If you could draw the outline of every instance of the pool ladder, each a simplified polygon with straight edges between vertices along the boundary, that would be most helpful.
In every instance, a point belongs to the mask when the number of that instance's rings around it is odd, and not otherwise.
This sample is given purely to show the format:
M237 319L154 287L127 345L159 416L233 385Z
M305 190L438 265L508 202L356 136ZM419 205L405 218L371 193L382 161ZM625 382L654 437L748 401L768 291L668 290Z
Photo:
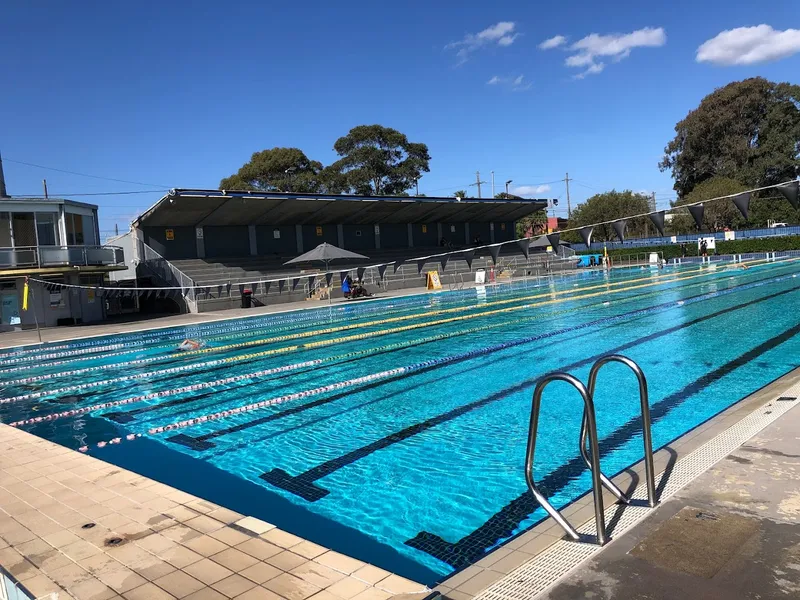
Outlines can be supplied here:
M584 402L584 408L579 443L581 456L591 471L597 538L597 544L604 545L608 539L606 529L603 501L602 487L606 487L621 503L630 504L631 498L621 491L600 469L599 451L594 402L594 395L598 373L603 366L612 362L622 363L633 371L638 380L642 422L648 505L653 508L657 505L653 459L650 410L646 378L640 367L633 360L621 355L609 355L599 359L590 370L588 388L577 378L567 373L559 372L548 375L539 381L534 390L525 465L525 474L527 484L538 503L565 531L570 538L580 542L581 536L573 526L556 510L539 489L533 477L533 465L542 395L546 387L553 381L563 381L572 385L580 394Z

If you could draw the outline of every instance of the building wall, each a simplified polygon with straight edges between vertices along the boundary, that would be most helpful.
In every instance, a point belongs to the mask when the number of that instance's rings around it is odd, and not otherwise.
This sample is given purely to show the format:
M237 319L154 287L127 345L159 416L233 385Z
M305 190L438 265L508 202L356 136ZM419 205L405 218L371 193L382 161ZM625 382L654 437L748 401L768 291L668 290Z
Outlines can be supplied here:
M328 225L320 226L322 235L317 235L317 226L311 225L302 225L303 244L304 252L312 250L320 244L324 242L337 246L339 245L338 238L337 225Z
M23 328L35 328L38 320L39 327L53 327L59 325L60 320L62 324L81 323L89 323L101 321L105 318L105 309L103 297L95 294L93 290L77 288L64 288L48 290L39 284L33 284L29 292L28 305L30 310L24 311L20 310L20 323ZM75 285L101 285L98 276L82 276L75 274L68 274L61 277L47 279L51 281ZM19 307L23 305L24 278L18 278L16 285Z
M406 224L387 224L380 224L380 243L382 249L408 248L408 228ZM416 246L416 238L414 242Z
M513 222L507 222L499 223L495 223L495 242L499 242L512 240L516 238L515 230Z
M342 225L344 242L344 248L352 251L359 252L374 249L376 248L374 229L373 225L346 225ZM383 226L381 226L381 245L383 248Z
M461 246L466 245L465 228L465 224L463 223L446 222L448 223L442 223L442 237L455 246Z
M491 236L490 226L488 222L478 222L476 223L470 223L470 238L469 243L472 243L476 236L479 236L481 244L490 244Z
M197 248L194 227L143 227L144 242L168 260L181 259L197 258ZM173 231L174 240L166 240L166 233L169 228ZM245 233L245 239L247 239L246 232Z
M295 226L256 226L256 238L258 255L263 256L276 255L284 257L287 256L295 256L297 253L297 248L296 231ZM276 229L279 233L280 237L277 239L273 236Z
M412 224L413 242L415 247L429 247L438 246L440 241L437 231L437 223L429 223L427 224ZM427 230L423 233L423 226Z
M250 255L249 234L247 226L204 226L203 231L205 254L205 258L210 259L224 257L245 257Z

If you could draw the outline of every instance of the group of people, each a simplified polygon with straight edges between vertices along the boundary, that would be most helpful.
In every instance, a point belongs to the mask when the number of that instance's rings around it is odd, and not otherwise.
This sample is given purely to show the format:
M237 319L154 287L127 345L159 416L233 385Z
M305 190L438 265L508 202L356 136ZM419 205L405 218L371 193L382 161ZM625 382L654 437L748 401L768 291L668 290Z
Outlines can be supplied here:
M353 299L371 297L372 295L364 286L362 280L353 280L349 274L344 277L342 284L342 291L345 299Z

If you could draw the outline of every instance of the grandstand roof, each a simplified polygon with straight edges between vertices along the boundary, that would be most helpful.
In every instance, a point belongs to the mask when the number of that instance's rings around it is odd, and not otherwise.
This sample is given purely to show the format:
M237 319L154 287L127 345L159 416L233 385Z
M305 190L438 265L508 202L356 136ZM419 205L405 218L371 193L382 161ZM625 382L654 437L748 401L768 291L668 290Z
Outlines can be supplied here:
M351 224L514 221L547 207L547 200L454 198L434 197L382 197L245 191L174 189L133 221L134 226L181 226L270 225L319 225L345 223Z

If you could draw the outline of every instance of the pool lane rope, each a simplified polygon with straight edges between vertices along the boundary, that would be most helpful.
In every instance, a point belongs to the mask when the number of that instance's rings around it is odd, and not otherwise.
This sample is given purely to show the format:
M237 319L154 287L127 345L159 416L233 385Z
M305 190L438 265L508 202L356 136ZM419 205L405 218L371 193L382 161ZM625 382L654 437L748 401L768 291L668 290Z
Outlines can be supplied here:
M502 309L486 310L474 314L378 331L306 344L296 345L221 359L218 364L271 356L313 347L324 346L431 326L474 318L478 318L570 301L578 300L683 281L719 273L705 269L689 271L694 274L664 280L647 277L632 280L633 282L647 280L645 284L616 289L607 289L615 284L603 284L584 289L605 288L600 292L550 300ZM518 298L491 303L458 308L379 320L350 326L329 328L297 335L282 336L216 348L185 352L164 357L160 356L137 359L121 364L100 365L76 370L29 377L16 380L7 384L26 384L59 377L79 375L89 372L154 363L169 358L181 358L206 352L239 349L250 346L289 341L314 335L323 335L366 326L384 324L412 318L472 309L523 301L527 299L556 296L573 290L566 290L530 296L526 298Z
M742 287L711 292L691 299L674 301L616 316L602 318L576 325L462 353L441 358L428 360L343 381L254 403L147 429L147 435L155 435L262 409L294 400L302 399L363 384L397 377L497 352L590 327L692 304L713 298L793 278L792 274L765 281L748 284ZM118 444L125 440L131 441L140 438L144 434L132 433L122 437L116 437L106 441L97 442L95 447L102 448L110 444ZM88 452L90 446L86 445L79 448L80 452Z
M609 290L565 298L559 298L489 311L381 330L315 342L289 346L183 366L152 372L131 375L53 390L49 390L0 399L0 404L38 398L53 394L97 387L115 382L129 381L154 375L177 373L195 369L269 357L301 350L321 347L409 331L430 326L435 326L487 316L491 316L570 301L629 291L666 283L673 283L705 276L710 273L706 272L669 280L665 282L660 281L614 290ZM109 368L113 365L100 365L76 370L30 377L11 381L6 385L33 383L58 377L74 376ZM147 364L157 361L159 357L148 358L129 361L124 366ZM176 356L184 356L192 352L186 352ZM326 330L314 332L322 335ZM292 340L294 336L281 336ZM645 296L638 296L631 299L638 299ZM574 309L587 309L583 306Z

